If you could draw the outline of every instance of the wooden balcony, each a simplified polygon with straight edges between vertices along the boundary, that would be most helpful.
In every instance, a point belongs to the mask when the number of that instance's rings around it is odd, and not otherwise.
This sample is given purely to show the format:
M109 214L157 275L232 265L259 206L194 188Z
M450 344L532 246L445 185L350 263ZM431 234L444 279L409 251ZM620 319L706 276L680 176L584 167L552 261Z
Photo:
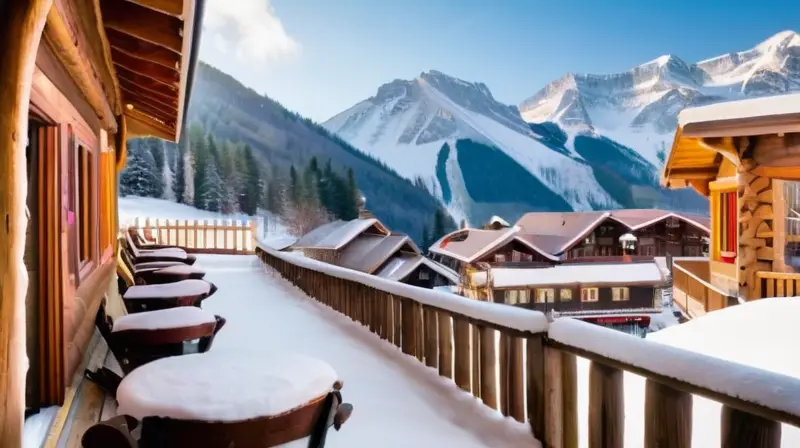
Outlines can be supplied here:
M688 317L693 318L699 317L709 312L721 309L738 302L737 298L711 284L710 265L708 260L674 260L673 265L673 299L675 304L679 306Z
M800 295L800 274L794 273L784 273L776 272L760 271L755 273L756 280L755 285L755 298L782 297L792 297Z

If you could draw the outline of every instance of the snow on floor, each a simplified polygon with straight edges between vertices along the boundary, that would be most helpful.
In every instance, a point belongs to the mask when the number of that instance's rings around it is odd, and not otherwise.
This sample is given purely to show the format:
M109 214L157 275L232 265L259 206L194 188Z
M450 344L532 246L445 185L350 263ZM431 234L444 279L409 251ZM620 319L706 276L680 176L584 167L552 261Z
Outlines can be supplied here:
M25 419L23 431L23 448L40 448L44 443L51 428L53 422L60 408L59 406L52 406L39 410L41 411Z
M394 346L382 340L348 318L310 299L301 291L272 272L266 271L255 256L200 256L197 264L208 272L206 278L219 286L219 291L205 303L203 308L227 318L227 323L215 340L212 350L227 350L247 345L248 349L285 350L316 357L330 364L344 381L343 398L354 406L354 412L340 432L330 432L327 444L330 448L379 446L384 448L399 447L535 447L540 445L532 436L528 426L503 417L456 387L453 382L440 377L436 371L403 354ZM302 442L289 445L304 446Z

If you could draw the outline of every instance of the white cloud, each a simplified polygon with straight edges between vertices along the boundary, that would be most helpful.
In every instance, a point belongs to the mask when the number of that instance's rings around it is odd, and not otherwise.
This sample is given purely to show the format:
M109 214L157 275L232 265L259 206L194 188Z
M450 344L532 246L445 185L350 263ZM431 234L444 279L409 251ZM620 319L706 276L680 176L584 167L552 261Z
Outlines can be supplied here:
M218 51L235 56L239 61L264 66L271 62L276 62L297 55L301 49L299 43L289 36L270 4L269 0L207 0L204 21L204 41L209 40Z

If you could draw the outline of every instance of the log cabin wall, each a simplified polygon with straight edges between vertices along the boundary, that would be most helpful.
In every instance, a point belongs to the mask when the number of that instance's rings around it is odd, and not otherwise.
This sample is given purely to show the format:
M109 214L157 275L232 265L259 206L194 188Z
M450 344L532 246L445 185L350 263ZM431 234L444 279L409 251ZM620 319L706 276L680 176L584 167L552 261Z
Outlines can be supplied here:
M756 285L755 273L759 271L772 271L775 258L774 238L775 216L773 205L773 196L774 192L772 179L746 172L739 173L738 196L740 210L739 249L738 274L739 294L748 299L757 298L754 289Z

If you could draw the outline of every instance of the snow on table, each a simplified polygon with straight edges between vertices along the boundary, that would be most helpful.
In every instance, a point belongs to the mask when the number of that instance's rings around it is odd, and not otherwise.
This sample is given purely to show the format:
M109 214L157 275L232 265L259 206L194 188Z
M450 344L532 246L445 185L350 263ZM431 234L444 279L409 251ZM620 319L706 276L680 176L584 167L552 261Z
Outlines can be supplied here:
M140 419L150 416L164 417L182 420L194 420L218 422L234 422L263 417L277 416L329 394L338 378L336 373L327 363L311 357L281 352L270 352L259 349L254 350L216 349L206 353L169 357L154 361L136 369L124 378L117 390L118 412Z
M354 413L340 431L329 433L327 447L422 447L539 447L528 426L503 417L456 387L452 381L441 378L438 373L371 333L360 325L309 298L302 292L275 274L267 272L255 256L200 255L197 264L207 271L207 279L220 287L214 300L204 304L204 308L227 319L227 325L217 336L211 352L243 349L291 352L323 360L337 372L344 385L342 392L344 401L354 405Z
M209 311L194 307L177 307L175 308L130 314L117 318L114 322L112 332L131 330L154 330L196 326L216 322L215 315Z

